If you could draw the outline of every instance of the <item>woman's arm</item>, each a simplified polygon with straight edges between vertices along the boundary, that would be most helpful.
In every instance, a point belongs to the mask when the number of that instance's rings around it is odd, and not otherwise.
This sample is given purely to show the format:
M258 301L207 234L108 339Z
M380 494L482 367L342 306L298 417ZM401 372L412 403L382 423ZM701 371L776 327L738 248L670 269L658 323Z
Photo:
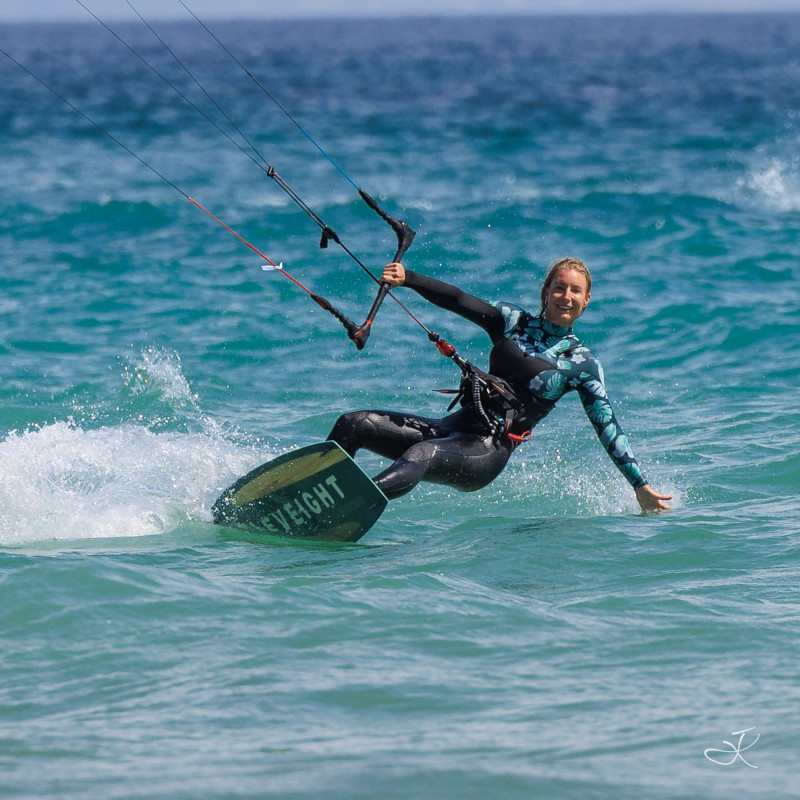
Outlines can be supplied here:
M608 398L604 383L602 368L597 360L593 359L597 371L595 375L584 374L588 380L583 381L578 389L583 407L601 442L614 463L633 488L641 508L646 511L657 510L665 510L669 508L665 501L670 500L672 496L659 493L648 484L636 459L626 435L620 426Z
M400 263L392 263L385 268L382 278L392 288L402 285L412 289L429 302L454 313L483 328L494 342L502 338L505 331L505 320L501 312L490 304L447 283L406 270Z

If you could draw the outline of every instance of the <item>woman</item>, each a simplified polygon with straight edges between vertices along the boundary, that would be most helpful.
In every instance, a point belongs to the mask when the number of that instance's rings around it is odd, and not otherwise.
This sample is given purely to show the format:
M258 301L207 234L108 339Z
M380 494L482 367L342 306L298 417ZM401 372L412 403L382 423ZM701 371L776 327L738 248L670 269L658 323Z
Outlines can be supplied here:
M408 271L399 263L388 264L381 278L392 287L407 286L437 306L456 313L484 329L492 340L488 375L478 372L461 397L461 409L439 420L400 412L380 411L352 412L341 416L328 436L352 456L363 447L395 462L373 480L391 500L406 493L423 480L467 491L481 489L501 473L515 447L529 436L532 429L567 391L575 390L606 451L633 488L642 510L664 510L672 496L659 493L647 483L607 398L601 364L572 332L572 326L590 302L591 274L579 259L558 260L550 269L542 286L540 315L535 316L509 303L489 304L446 283Z

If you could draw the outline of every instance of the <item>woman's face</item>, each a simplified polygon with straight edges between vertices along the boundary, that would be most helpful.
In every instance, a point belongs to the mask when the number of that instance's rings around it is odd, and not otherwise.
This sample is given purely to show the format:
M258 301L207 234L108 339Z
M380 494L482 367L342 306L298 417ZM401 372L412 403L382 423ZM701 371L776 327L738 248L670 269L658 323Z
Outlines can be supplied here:
M575 321L585 308L589 301L590 295L587 290L587 283L585 275L574 269L566 268L557 272L553 278L546 296L545 317L549 322L562 327L571 327Z

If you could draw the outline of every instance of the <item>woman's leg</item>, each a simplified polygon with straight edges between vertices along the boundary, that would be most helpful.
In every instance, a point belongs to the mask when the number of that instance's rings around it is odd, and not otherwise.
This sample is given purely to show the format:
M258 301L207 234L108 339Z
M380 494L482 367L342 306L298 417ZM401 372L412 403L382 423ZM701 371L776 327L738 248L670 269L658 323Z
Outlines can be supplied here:
M400 412L382 411L355 411L340 416L327 438L336 442L352 457L362 448L387 458L397 459L411 446L430 438L436 438L449 435L453 430L443 424L441 419L426 418Z
M393 464L373 479L390 500L407 493L423 480L446 485L465 491L474 491L488 484L503 470L513 448L488 436L459 432L442 420L426 418L396 412L362 411L343 415L337 422L328 438L337 442L352 456L362 447L385 457L395 459Z
M474 491L487 485L498 476L508 462L512 449L494 441L491 437L480 437L473 434L454 433L445 438L428 440L413 445L390 466L372 479L390 500L407 493L421 481L446 485L462 491Z

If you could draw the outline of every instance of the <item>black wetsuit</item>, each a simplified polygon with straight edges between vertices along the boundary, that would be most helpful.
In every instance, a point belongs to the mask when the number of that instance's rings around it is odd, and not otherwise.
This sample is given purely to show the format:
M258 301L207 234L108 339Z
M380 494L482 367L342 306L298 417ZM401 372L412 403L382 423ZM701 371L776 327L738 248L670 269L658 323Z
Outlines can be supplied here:
M328 438L340 444L351 456L363 447L395 462L373 480L390 499L407 493L420 481L444 484L467 492L479 489L491 482L501 472L520 439L513 438L532 429L567 391L577 390L586 413L610 457L635 489L647 483L608 401L601 364L574 335L571 328L562 328L509 303L489 304L446 283L406 270L404 284L432 303L472 321L486 331L493 345L489 357L489 373L506 381L522 403L508 430L512 438L490 430L467 394L459 411L439 419L392 411L359 411L340 416Z

